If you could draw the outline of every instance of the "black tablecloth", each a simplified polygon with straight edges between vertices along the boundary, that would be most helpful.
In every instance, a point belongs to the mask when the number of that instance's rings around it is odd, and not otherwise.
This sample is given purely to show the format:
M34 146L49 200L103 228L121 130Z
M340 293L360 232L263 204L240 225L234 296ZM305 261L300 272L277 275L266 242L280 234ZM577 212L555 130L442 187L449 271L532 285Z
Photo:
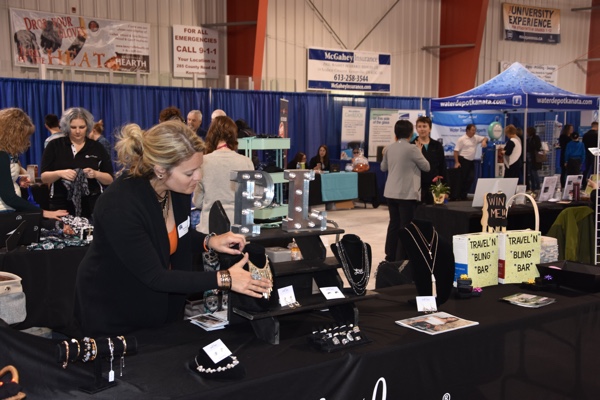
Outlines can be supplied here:
M17 325L16 328L23 329L33 327L46 327L63 332L71 332L75 327L73 313L75 289L75 280L78 266L85 254L88 247L71 247L59 250L28 251L22 248L3 254L0 258L0 270L14 273L22 278L23 289L26 294L27 317L25 321Z
M452 242L452 235L477 232L482 232L481 222L482 208L471 208L472 201L457 201L455 202L449 202L443 205L420 205L417 209L415 215L415 219L431 221L438 232L438 234ZM508 212L508 225L507 229L511 230L526 229L533 229L535 225L535 216L532 204L524 205L513 205ZM558 215L566 206L577 205L582 205L578 203L572 203L568 205L546 202L538 203L539 219L539 227L542 235L546 234L556 219Z
M373 342L345 351L324 354L311 347L305 339L312 329L328 324L321 311L281 317L281 344L275 346L264 343L255 338L248 324L232 326L220 331L206 332L186 322L181 322L163 329L137 332L138 354L127 357L123 377L119 377L116 359L117 386L92 396L79 392L76 388L93 380L91 365L78 362L64 370L57 362L56 344L61 341L33 337L7 328L0 328L0 358L3 364L14 364L20 371L22 384L29 399L65 398L182 399L371 399L377 387L378 393L374 398L401 399L441 399L445 395L455 399L595 399L600 389L599 370L597 357L600 352L600 296L570 292L549 294L557 299L557 303L538 309L523 308L498 301L500 297L522 291L517 285L485 287L482 297L465 300L450 299L440 310L468 319L478 321L479 325L433 336L398 326L395 320L416 316L418 312L408 302L416 293L411 286L382 289L380 298L358 303L361 331ZM246 370L246 377L239 381L221 382L198 377L187 367L200 347L220 338L237 357ZM103 360L103 370L107 370L109 361ZM385 384L387 397L381 395Z

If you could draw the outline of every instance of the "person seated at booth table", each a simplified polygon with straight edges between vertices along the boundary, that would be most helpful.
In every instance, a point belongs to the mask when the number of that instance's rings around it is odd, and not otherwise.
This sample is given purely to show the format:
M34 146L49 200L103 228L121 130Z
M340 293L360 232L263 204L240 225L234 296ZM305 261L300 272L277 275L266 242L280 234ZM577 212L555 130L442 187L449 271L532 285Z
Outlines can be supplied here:
M40 211L40 208L32 204L20 196L20 188L17 182L18 179L24 188L30 183L29 178L24 176L22 168L19 163L17 157L28 149L30 145L30 137L35 131L35 127L28 115L23 110L16 108L7 108L0 111L0 212L9 212L16 211L21 212L34 211ZM43 210L42 213L45 218L58 219L69 214L65 209L52 211Z
M324 144L319 147L318 154L312 158L309 163L308 169L313 169L316 171L329 171L330 165L328 147Z
M285 169L301 169L306 167L306 163L307 159L306 154L302 153L303 152L298 152L291 161L287 164L287 168ZM304 163L304 166L300 165Z
M92 130L94 122L93 117L86 109L79 107L67 109L60 120L60 128L66 135L50 142L42 154L41 178L42 182L50 185L50 193L49 206L50 210L66 209L72 216L80 216L91 219L96 201L106 186L113 182L113 169L111 159L102 144L88 137L88 133Z
M352 153L353 151L353 156L351 160L352 168L352 172L367 172L370 168L369 163L366 157L364 157L363 150L360 148L353 148Z
M76 282L76 314L84 335L122 335L137 329L160 327L183 318L186 295L219 288L258 298L272 287L267 279L254 279L243 267L248 261L247 254L229 269L210 272L192 271L193 254L210 250L240 256L246 243L244 236L230 232L220 235L203 235L190 227L190 213L191 195L201 179L201 168L204 156L204 142L182 122L168 121L144 131L135 124L126 125L122 130L116 146L118 162L123 166L122 173L107 189L98 201L95 213L94 239L79 267Z

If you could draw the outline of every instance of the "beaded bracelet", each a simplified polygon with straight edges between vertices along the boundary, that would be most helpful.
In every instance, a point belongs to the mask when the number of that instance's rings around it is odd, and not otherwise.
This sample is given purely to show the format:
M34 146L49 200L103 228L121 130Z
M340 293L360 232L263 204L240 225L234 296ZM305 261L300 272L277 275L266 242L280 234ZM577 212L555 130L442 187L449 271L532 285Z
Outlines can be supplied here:
M208 245L209 242L212 237L216 236L216 233L212 232L214 233L209 233L209 234L205 236L203 246L205 251L208 252L210 249Z
M232 285L232 281L230 273L228 270L220 270L219 273L220 283L218 286L219 289L226 290L230 290Z

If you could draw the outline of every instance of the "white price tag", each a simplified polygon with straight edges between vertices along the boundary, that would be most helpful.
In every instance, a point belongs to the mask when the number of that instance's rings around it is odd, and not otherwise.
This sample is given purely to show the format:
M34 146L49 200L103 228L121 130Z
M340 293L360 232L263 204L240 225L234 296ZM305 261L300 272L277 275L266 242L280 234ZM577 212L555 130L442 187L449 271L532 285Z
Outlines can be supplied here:
M286 287L280 288L278 289L279 301L279 302L282 307L287 306L296 302L295 294L294 293L293 286L291 285Z
M338 287L334 286L335 287L325 287L319 288L320 290L327 300L334 299L341 299L345 298L344 294L342 293Z
M418 311L421 312L436 312L437 310L437 305L435 297L431 296L416 296L417 306Z
M231 352L222 341L223 340L219 339L204 347L203 349L210 358L216 364L232 354Z

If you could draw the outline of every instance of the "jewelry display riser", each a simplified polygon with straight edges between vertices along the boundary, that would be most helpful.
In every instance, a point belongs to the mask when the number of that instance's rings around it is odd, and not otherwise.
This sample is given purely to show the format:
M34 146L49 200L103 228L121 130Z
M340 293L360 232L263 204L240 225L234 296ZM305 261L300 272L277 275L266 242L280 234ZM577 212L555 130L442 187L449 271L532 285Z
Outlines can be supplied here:
M231 292L229 302L229 318L230 324L240 323L250 321L257 337L271 344L279 344L279 317L317 310L329 309L330 314L337 324L353 323L358 324L359 315L354 303L375 296L377 292L369 291L364 296L359 296L344 289L339 270L341 266L334 257L326 257L326 249L321 239L322 235L337 235L345 233L342 229L331 228L325 230L305 231L295 231L287 232L280 229L263 229L260 236L249 238L251 242L260 244L265 247L286 247L294 238L299 247L304 259L297 261L290 261L271 264L274 277L274 286L269 303L268 310L258 311L250 311L241 306L240 295ZM300 306L294 307L287 306L281 307L278 300L278 289L292 285L295 297ZM345 293L345 298L328 300L320 293L313 293L314 287L313 282L318 287L327 287L336 286Z

